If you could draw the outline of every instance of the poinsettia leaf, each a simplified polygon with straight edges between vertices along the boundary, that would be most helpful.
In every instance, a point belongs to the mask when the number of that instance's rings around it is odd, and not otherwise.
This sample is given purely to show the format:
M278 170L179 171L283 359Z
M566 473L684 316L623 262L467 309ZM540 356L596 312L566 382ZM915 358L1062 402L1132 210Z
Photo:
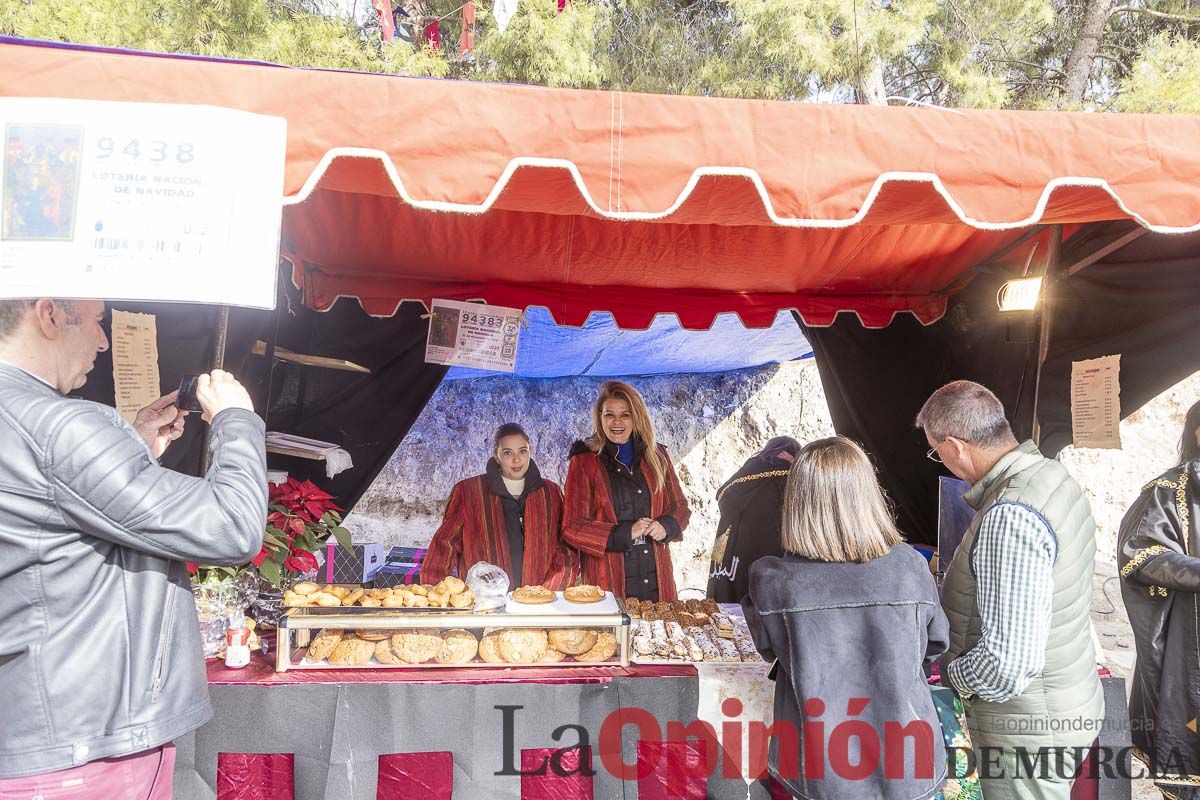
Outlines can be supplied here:
M264 542L275 548L286 546L287 542L284 537L268 530L264 535Z
M332 533L342 547L349 552L354 552L351 535L345 527L337 526L332 529Z
M280 567L278 562L272 559L268 559L259 566L259 572L274 586L279 589L280 583Z

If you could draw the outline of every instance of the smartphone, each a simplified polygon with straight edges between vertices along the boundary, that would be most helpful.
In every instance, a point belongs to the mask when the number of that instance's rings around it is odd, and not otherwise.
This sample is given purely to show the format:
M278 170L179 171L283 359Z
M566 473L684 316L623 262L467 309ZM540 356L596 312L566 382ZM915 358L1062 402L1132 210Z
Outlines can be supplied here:
M178 409L182 411L195 412L201 412L202 408L196 396L196 390L199 375L185 375L181 380L178 389L178 396L175 404Z

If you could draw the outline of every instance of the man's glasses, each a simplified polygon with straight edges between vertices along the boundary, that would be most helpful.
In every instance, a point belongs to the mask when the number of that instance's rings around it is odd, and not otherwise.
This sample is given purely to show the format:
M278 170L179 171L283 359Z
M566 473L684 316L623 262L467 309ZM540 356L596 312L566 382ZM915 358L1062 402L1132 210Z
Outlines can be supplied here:
M938 448L951 437L946 437L936 446L927 451L926 457L935 462L941 464L945 463L938 452ZM969 440L963 439L957 439L965 444L969 443Z

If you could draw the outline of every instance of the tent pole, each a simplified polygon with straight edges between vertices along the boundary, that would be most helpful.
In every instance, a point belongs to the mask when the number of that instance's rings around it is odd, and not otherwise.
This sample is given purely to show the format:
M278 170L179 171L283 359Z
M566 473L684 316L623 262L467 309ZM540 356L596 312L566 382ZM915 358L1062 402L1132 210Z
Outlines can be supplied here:
M216 339L211 367L212 370L223 369L226 349L229 317L229 305L221 305L219 314ZM207 473L210 458L211 426L206 429L204 444L201 455L200 477L204 477Z
M1047 358L1051 329L1051 320L1053 313L1053 293L1052 288L1058 275L1062 244L1062 225L1050 226L1046 265L1042 278L1039 342L1039 353L1035 378L1033 405L1032 435L1034 442L1040 446L1042 433L1039 412L1040 386L1043 368Z

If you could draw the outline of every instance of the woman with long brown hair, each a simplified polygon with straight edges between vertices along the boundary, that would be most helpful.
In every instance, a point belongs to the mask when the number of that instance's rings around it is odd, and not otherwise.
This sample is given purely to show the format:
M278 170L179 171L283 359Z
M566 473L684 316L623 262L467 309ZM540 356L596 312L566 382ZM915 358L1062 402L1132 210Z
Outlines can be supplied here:
M934 796L946 778L947 766L939 721L923 670L947 649L949 630L926 559L902 541L869 459L857 444L841 436L812 442L800 450L791 466L785 491L782 542L784 555L759 558L750 569L750 594L741 604L756 645L766 661L775 663L775 724L805 732L817 718L826 731L855 729L861 754L874 753L873 759L861 758L852 776L834 766L847 755L831 740L829 748L808 748L807 733L770 750L769 771L792 795L817 800L869 797L887 800L921 800ZM915 745L907 749L904 739L912 736Z
M577 441L571 451L564 491L563 535L566 542L580 551L584 581L604 588L619 596L663 601L677 598L668 544L681 540L691 514L666 448L657 443L653 424L642 396L630 385L616 380L603 383L592 409L592 434L586 441Z

